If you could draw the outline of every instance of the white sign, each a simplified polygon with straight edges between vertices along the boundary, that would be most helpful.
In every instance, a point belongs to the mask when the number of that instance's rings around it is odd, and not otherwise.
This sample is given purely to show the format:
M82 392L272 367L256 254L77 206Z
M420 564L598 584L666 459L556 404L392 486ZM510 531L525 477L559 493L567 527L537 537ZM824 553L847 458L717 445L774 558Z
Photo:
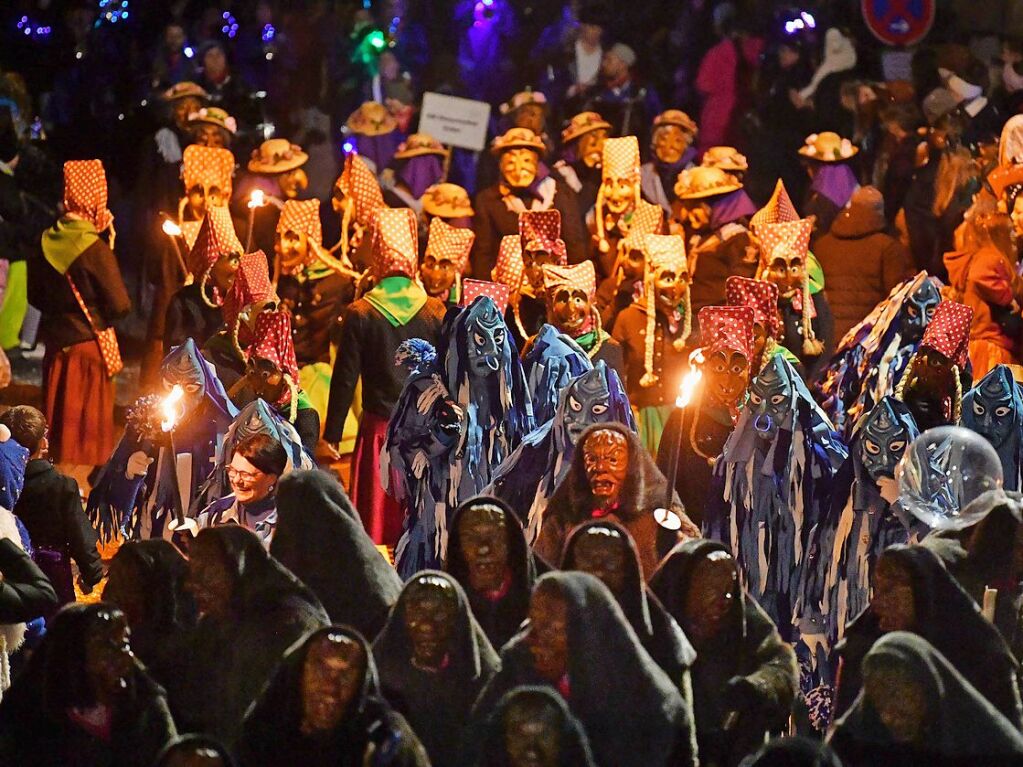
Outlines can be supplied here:
M446 145L479 151L485 149L490 109L490 104L431 92L426 92L423 98L418 128L419 132L428 134Z

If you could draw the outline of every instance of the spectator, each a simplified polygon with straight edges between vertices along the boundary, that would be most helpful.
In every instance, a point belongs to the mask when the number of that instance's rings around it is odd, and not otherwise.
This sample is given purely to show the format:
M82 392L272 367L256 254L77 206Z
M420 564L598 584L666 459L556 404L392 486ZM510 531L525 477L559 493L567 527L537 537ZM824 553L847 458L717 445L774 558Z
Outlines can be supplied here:
M876 188L867 186L854 191L848 206L836 218L829 232L818 240L814 248L815 254L823 269L829 301L835 321L834 332L836 339L841 339L849 328L856 324L886 297L895 285L912 275L914 270L908 251L904 245L885 231L884 200Z
M89 594L103 577L103 569L97 547L97 537L83 509L80 489L75 479L61 473L47 459L49 448L48 425L42 412L28 405L12 407L0 417L0 423L9 428L15 440L29 451L29 459L25 471L25 486L13 510L27 529L35 550L35 556L49 577L61 605L75 601L71 562L79 569L79 585L84 593Z
M193 79L195 72L193 60L184 52L186 37L183 27L178 23L170 23L165 27L161 44L155 55L152 69L151 84L153 89L165 89L184 81L189 81Z

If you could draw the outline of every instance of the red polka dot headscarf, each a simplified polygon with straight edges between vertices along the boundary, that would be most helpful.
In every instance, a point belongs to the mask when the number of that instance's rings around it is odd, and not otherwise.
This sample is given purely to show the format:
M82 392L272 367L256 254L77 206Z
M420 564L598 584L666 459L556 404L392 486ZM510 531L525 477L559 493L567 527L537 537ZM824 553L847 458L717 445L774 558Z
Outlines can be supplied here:
M258 316L253 334L255 339L248 349L248 357L265 359L273 363L285 374L291 377L292 381L298 381L298 366L292 336L291 316L288 312L281 310L261 312Z
M498 283L471 279L466 279L463 284L460 306L464 308L470 305L478 296L485 295L492 299L500 312L504 315L508 306L510 289L507 285Z
M499 248L497 260L491 276L497 282L505 285L517 293L521 289L524 278L524 265L522 257L521 237L517 235L507 235L502 238Z
M218 188L226 198L230 197L232 190L232 178L235 167L235 157L228 149L216 147L207 147L193 144L186 147L183 153L182 177L186 193L196 185L201 186L206 194L213 187Z
M726 303L731 306L748 306L754 311L754 322L762 325L768 337L777 339L781 331L781 321L778 309L778 301L779 291L777 285L769 281L751 279L739 276L730 276L726 281Z
M99 233L112 227L114 218L112 212L107 208L108 192L104 167L100 160L79 160L64 162L64 193L63 204L66 211L91 222Z
M452 226L439 218L433 218L430 223L428 238L425 253L433 256L438 260L449 259L453 264L458 275L464 272L468 262L471 249L475 239L475 233L470 229Z
M320 204L318 200L289 200L284 203L276 230L278 234L282 235L287 231L307 235L308 239L318 245L322 244L322 226L319 215Z
M754 311L750 306L708 306L701 309L698 316L704 357L722 351L727 356L734 352L741 353L749 362L753 352L753 333Z
M973 308L960 303L944 300L936 308L932 317L925 330L919 346L934 349L948 358L961 369L965 366L968 355L969 332L973 316Z
M197 282L222 256L233 253L241 254L244 249L237 236L228 207L209 207L204 218L194 245L189 255L188 268Z
M561 289L567 289L571 291L582 291L591 301L595 298L596 290L596 279L593 261L585 261L581 263L570 266L549 265L545 264L542 268L546 295L551 298Z
M567 264L567 253L564 241L560 238L561 226L561 215L559 210L553 209L542 211L524 211L519 216L519 229L522 251L542 251L550 253L558 259L558 263L562 265Z
M416 275L418 258L418 227L415 212L408 208L387 208L379 210L374 221L373 236L373 272L378 280L397 274L412 278Z

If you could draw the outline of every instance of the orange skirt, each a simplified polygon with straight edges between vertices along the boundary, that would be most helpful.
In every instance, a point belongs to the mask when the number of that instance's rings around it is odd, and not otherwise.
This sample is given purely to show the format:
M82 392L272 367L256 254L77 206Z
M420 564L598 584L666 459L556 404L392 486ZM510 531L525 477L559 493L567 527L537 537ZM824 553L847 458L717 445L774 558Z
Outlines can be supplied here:
M104 463L111 457L115 444L115 430L113 414L115 398L114 381L107 377L98 345L93 339L53 351L48 348L43 363L43 381L46 414L49 424L50 454L55 462L96 466Z
M969 356L973 371L973 381L977 382L998 364L1012 365L1020 363L1011 351L988 340L978 339L969 341Z

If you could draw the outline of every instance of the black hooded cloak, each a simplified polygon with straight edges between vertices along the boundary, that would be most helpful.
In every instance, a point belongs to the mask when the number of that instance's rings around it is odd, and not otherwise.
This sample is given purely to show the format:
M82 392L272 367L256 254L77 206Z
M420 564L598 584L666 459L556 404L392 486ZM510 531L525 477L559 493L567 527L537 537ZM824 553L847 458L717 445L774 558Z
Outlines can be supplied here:
M485 734L483 736L482 755L474 767L511 767L507 754L504 727L504 717L510 707L524 697L541 697L558 711L560 722L560 758L557 767L596 767L587 736L581 725L571 712L568 706L560 695L543 686L521 686L515 688L501 698L487 722Z
M538 575L549 570L546 564L537 559L527 545L521 521L505 502L490 496L476 496L460 505L453 518L447 548L446 571L461 584L467 596L473 615L483 629L495 650L500 650L515 634L527 615L532 587ZM471 587L468 567L459 537L460 526L466 510L484 504L492 505L504 510L511 581L505 594L495 600L478 593Z
M239 750L240 762L247 767L361 767L430 767L430 762L422 745L404 718L390 707L380 693L376 668L369 643L357 632L347 627L326 627L314 632L297 642L286 654L266 688L247 714ZM360 693L350 702L351 709L336 730L325 737L308 736L301 733L302 709L302 673L308 650L312 643L326 633L342 634L360 643L365 653L367 666Z
M86 669L86 635L100 612L115 609L106 603L69 604L54 617L45 636L23 672L5 694L0 709L0 764L22 767L149 767L163 748L177 733L163 690L140 663L136 662L121 698L113 707L109 740L104 740L72 722L67 711L74 707L88 707L94 704Z
M635 432L624 425L612 422L592 425L580 436L569 470L549 501L544 513L541 530L534 547L539 555L549 561L560 561L565 538L574 526L590 519L598 505L593 498L585 470L583 444L592 432L600 430L615 431L625 436L629 457L628 474L620 493L619 507L606 516L623 525L631 534L637 546L644 577L649 579L660 560L679 541L679 533L662 527L654 520L653 511L665 507L668 497L667 481ZM699 531L686 515L677 495L672 491L672 510L682 518L683 526L680 532L689 537L699 537Z
M435 767L454 767L459 764L458 757L466 723L474 702L485 685L499 669L499 659L482 629L473 617L464 591L453 577L445 573L427 570L417 573L416 578L426 574L449 582L457 596L458 612L445 667L435 672L421 670L412 663L413 647L405 625L408 588L403 591L392 611L385 627L373 645L374 658L379 672L380 686L384 697L405 716L422 741Z
M919 635L906 632L891 632L878 640L863 660L867 668L873 663L895 664L923 687L928 708L924 724L925 729L920 744L905 744L894 742L875 709L862 691L851 708L838 722L830 742L847 767L928 765L932 767L979 765L994 767L1023 764L1023 735L978 692L939 651Z
M537 585L550 583L556 586L568 604L568 698L566 702L589 736L596 763L605 767L653 767L697 764L692 708L681 697L677 688L643 648L611 592L596 577L580 572L551 572L539 578ZM480 721L490 716L500 699L515 686L526 685L549 685L535 670L527 644L528 625L501 652L502 669L483 690L473 715Z
M229 748L233 747L246 711L271 676L284 653L298 639L329 622L325 612L315 595L289 571L268 553L254 533L236 524L200 530L199 536L215 537L226 554L235 576L230 618L222 621L208 616L201 617L189 642L188 663L182 679L182 728L211 735L219 739Z
M922 637L947 659L965 679L1017 728L1023 727L1023 716L1017 684L1018 665L997 628L983 617L978 606L945 568L936 554L923 546L896 545L888 548L883 556L895 558L911 575L915 600L916 625L914 633ZM836 716L846 711L862 688L861 662L882 634L876 613L870 605L847 626L845 639L834 648L840 659L839 685L836 694Z
M575 545L589 528L602 527L617 530L626 542L627 559L624 592L618 599L618 603L645 650L679 689L687 703L692 704L690 669L696 659L696 652L678 623L667 611L643 580L636 544L624 528L610 521L595 520L580 525L571 531L567 540L561 566L563 570L578 570L575 560Z
M740 589L726 636L706 649L699 651L691 670L697 733L702 761L716 760L722 764L735 764L764 740L765 733L783 727L790 713L798 688L798 673L795 656L791 646L784 642L768 616L756 602ZM650 581L650 587L676 621L683 622L687 590L697 564L716 551L730 553L726 546L717 541L695 540L680 545L666 558ZM738 730L724 731L722 725L726 713L722 693L727 682L735 676L746 677L759 691L759 715Z
M402 587L401 579L372 542L345 491L333 477L322 471L295 471L281 480L277 495L278 522L269 552L307 585L319 598L333 623L350 626L372 638L382 629L390 609L397 599Z

